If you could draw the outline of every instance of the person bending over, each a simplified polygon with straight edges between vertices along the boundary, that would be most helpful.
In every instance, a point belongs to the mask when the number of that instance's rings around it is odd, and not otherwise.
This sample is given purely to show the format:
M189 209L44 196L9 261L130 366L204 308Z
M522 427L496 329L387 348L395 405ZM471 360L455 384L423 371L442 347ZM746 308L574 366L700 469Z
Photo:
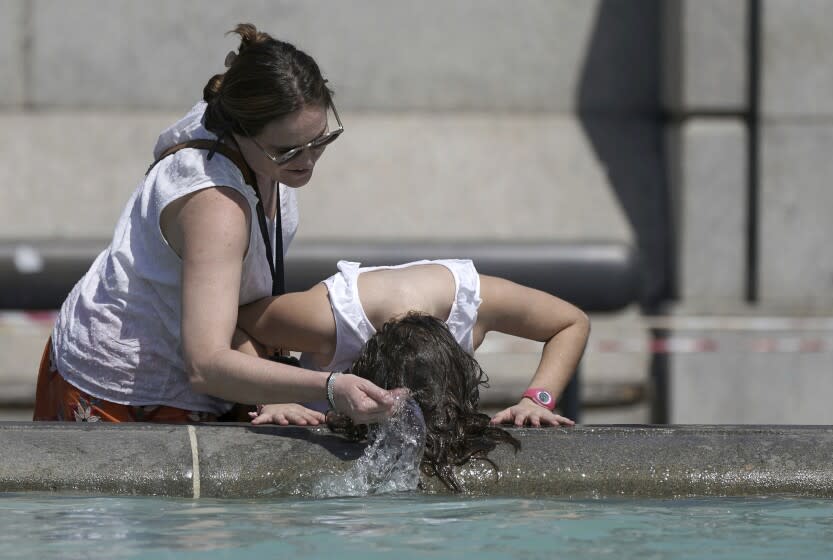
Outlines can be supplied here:
M304 368L335 372L348 371L387 388L410 387L423 409L433 408L417 396L426 387L436 386L445 401L438 411L424 409L426 422L441 430L461 429L459 422L467 422L447 411L476 409L478 388L485 378L472 356L490 330L546 343L536 370L518 403L496 413L490 423L538 426L574 425L573 421L554 412L555 402L571 378L583 354L590 328L588 317L577 307L552 295L500 278L479 274L470 260L436 260L381 267L361 267L359 263L339 261L338 273L308 290L259 300L240 308L238 325L252 340L238 342L242 350L263 355L272 347L302 352L301 363ZM316 425L326 420L321 412L299 404L264 405L253 417L253 424L266 423ZM417 321L407 313L414 312L441 319L460 351L437 360L432 357L439 334L407 334ZM386 341L387 331L395 342ZM390 320L405 317L399 322Z

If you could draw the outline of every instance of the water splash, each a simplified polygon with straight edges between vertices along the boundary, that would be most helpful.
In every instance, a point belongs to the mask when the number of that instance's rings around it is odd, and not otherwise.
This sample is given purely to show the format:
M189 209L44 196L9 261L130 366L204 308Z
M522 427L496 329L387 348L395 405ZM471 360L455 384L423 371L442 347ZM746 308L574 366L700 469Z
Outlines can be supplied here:
M398 400L393 416L385 422L372 427L368 436L368 445L363 454L344 475L326 477L317 484L313 491L314 497L360 496L393 492L412 491L416 489L419 482L419 466L424 449L426 430L425 423L420 407L413 398Z

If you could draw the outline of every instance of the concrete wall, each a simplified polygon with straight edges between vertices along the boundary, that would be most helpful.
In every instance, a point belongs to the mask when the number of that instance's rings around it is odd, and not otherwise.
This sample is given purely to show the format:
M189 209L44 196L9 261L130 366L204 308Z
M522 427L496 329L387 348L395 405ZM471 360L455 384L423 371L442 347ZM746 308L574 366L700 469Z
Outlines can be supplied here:
M799 321L784 330L757 327L769 317L830 315L833 311L833 255L827 246L833 235L833 195L826 183L832 172L830 153L833 146L833 73L825 55L833 45L833 3L826 0L802 2L767 0L744 2L677 0L663 4L663 104L671 118L666 137L675 239L676 304L667 310L672 330L659 333L712 345L659 357L657 363L666 365L670 423L831 423L827 374L833 366L833 341L829 328L807 332ZM714 326L685 331L701 317ZM735 318L730 329L721 326L727 316Z
M300 237L311 238L604 238L637 242L651 226L652 217L629 214L627 197L656 199L663 190L655 139L658 77L656 60L629 67L629 63L656 51L657 18L647 17L656 2L587 2L526 0L516 6L497 1L419 2L267 2L243 0L205 10L202 2L73 1L71 5L57 1L6 3L4 20L15 32L3 37L14 45L1 60L28 85L7 92L1 89L0 158L4 184L12 186L0 195L0 235L7 237L108 237L121 206L146 168L157 131L199 99L202 88L237 42L223 33L240 21L251 21L313 54L335 88L348 133L329 151L312 183L302 193L303 216ZM610 177L607 160L615 145L602 154L593 135L617 136L616 145L624 148L636 137L643 157L612 165L619 175ZM596 116L591 134L583 117Z
M830 241L833 237L833 194L828 183L833 167L830 155L833 151L833 71L827 55L833 47L833 3L825 0L813 0L797 3L787 1L765 0L762 4L761 48L761 174L759 208L760 294L762 303L804 313L816 314L833 311L833 253L830 249Z
M731 304L744 301L746 294L748 217L747 213L748 185L747 152L749 147L746 125L736 116L721 117L694 117L668 127L667 138L673 219L676 234L675 261L677 269L677 297L689 304L721 301Z
M237 46L236 36L222 37L236 23L249 20L278 37L294 43L314 56L338 93L339 102L345 109L374 111L427 110L473 110L570 112L580 104L597 110L654 111L656 68L648 63L632 69L621 64L643 56L656 37L649 2L546 0L524 0L513 6L497 0L428 0L419 3L360 0L347 3L313 0L307 2L243 0L218 4L209 10L198 0L176 2L117 0L103 4L94 0L74 0L69 11L61 0L45 0L26 6L31 12L33 103L43 107L180 109L195 100L210 75L224 70L222 64L227 51ZM586 59L595 44L607 70L594 90L579 100L576 94L586 76ZM605 27L605 37L595 37L601 19L619 20L620 27ZM130 75L130 80L113 79Z
M831 171L830 152L833 145L833 72L825 54L833 47L833 3L827 1L754 0L749 2L714 0L673 0L663 3L663 62L662 101L670 121L666 143L674 218L677 297L690 309L716 299L735 305L748 301L777 314L828 314L833 312L833 255L826 243L833 235L833 222L829 218L833 197L825 182Z
M13 78L0 80L0 109L21 107L24 97L24 30L23 22L24 18L24 9L23 0L13 0L0 3L0 75Z
M753 2L683 1L669 3L663 30L673 48L665 48L664 103L676 120L672 141L685 151L671 160L685 170L672 176L673 192L685 191L691 203L678 205L677 233L684 248L676 253L680 268L679 295L689 308L694 299L722 298L737 293L737 285L751 285L754 291L734 300L739 302L752 295L756 304L779 314L824 314L833 311L833 257L826 244L833 232L829 215L833 200L825 182L831 171L829 154L833 140L833 71L825 59L833 33L833 4L825 0L801 2L762 0ZM754 138L743 138L743 128L724 129L719 139L715 123L733 121L741 125L754 125ZM697 268L707 254L713 275L687 273ZM746 169L739 153L754 151L756 169ZM745 255L753 251L752 268L738 265L737 254ZM757 230L746 234L726 236L729 231L743 232L754 222ZM754 45L749 36L750 25L758 32ZM703 202L713 205L714 213L704 212ZM753 70L758 74L758 83L749 83ZM757 179L752 185L747 174L754 171ZM692 230L699 221L702 225L700 233ZM755 197L757 206L744 208ZM705 231L718 232L708 238Z
M748 170L747 155L750 148L744 117L748 109L748 2L727 2L723 0L672 0L663 3L663 63L662 102L671 122L667 128L666 145L675 238L674 263L677 273L677 297L685 301L718 299L742 301L745 296L746 279Z
M699 306L692 309L679 306L668 319L676 325L673 336L680 340L687 340L688 344L678 344L681 350L670 357L669 400L671 404L668 422L678 424L715 423L722 424L833 424L833 413L829 396L833 390L833 379L829 374L833 365L833 321L829 318L774 317L766 307L757 306L723 308L721 314L705 314Z

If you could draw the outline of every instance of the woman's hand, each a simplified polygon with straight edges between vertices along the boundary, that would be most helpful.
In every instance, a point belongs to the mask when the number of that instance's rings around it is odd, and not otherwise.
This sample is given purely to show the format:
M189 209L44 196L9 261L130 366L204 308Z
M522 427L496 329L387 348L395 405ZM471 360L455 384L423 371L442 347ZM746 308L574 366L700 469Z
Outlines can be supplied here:
M520 427L526 425L535 427L548 426L572 426L576 423L568 418L558 415L551 411L534 403L531 399L524 398L517 404L503 410L494 415L491 420L492 424L512 423L516 426Z
M325 417L322 413L294 403L282 403L280 404L258 405L257 412L250 412L251 423L255 425L263 424L294 425L309 425L316 426L325 422Z
M335 378L333 388L333 398L336 411L349 417L357 424L364 424L377 423L391 416L395 401L393 392L381 388L366 379L350 374L342 374Z

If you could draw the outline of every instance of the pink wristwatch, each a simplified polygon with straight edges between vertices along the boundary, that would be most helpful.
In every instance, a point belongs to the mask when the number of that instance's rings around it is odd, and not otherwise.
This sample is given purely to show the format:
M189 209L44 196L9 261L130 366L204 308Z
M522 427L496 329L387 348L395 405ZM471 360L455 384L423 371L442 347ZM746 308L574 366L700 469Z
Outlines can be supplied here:
M549 410L553 410L555 407L555 400L551 393L545 389L535 388L528 388L523 394L522 396L530 399L537 404Z

